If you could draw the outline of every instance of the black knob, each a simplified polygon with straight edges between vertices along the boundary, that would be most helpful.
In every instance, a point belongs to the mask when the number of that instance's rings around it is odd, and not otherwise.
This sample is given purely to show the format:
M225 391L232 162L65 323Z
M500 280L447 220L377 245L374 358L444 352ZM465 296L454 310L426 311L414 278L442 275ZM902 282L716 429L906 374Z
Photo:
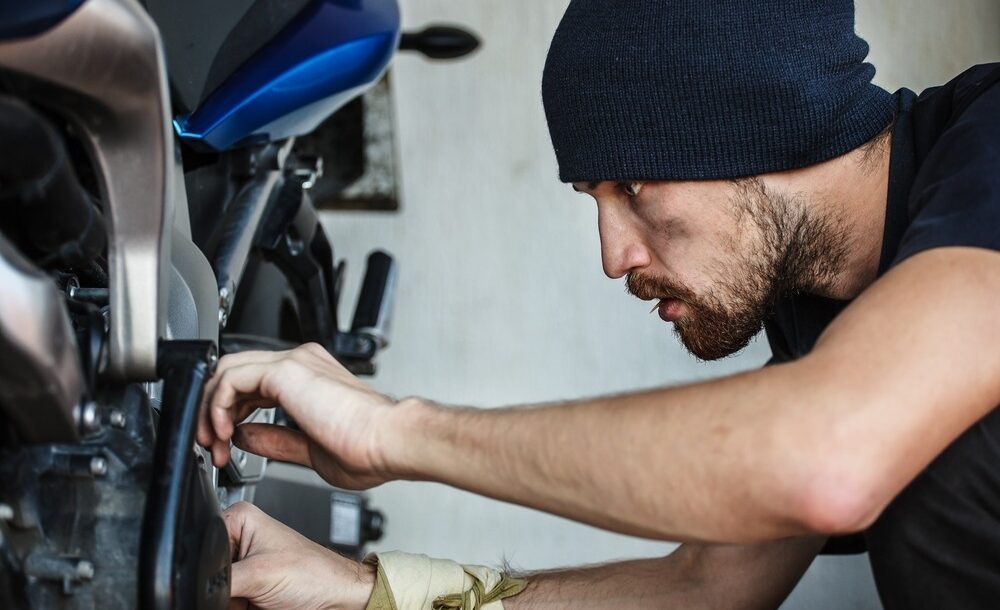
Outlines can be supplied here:
M381 539L384 533L384 528L385 520L384 516L380 511L366 508L364 512L363 540L365 543L370 542L375 542Z
M399 46L399 50L417 51L429 58L436 59L453 59L470 54L480 46L480 39L470 31L457 27L452 26L432 25L419 32L410 32L402 34Z

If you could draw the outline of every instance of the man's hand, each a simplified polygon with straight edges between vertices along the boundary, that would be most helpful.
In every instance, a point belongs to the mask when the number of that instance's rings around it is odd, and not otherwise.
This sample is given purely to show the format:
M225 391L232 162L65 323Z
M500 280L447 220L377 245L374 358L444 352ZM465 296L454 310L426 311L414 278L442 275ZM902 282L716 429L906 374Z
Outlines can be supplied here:
M229 443L231 439L242 449L270 458L297 463L312 468L330 483L341 488L364 489L380 484L388 478L381 454L386 442L376 436L385 430L379 424L393 405L391 400L370 389L350 373L319 345L308 344L289 351L277 352L250 352L228 355L221 359L216 374L206 386L197 435L198 443L211 450L214 464L222 468L229 460ZM266 424L250 424L234 427L257 408L273 406L278 404L292 416L303 432Z
M239 503L226 510L224 514L234 560L232 568L230 610L256 609L271 610L329 609L334 610L364 610L372 591L375 577L374 568L345 558L307 539L268 516L259 509L247 503Z

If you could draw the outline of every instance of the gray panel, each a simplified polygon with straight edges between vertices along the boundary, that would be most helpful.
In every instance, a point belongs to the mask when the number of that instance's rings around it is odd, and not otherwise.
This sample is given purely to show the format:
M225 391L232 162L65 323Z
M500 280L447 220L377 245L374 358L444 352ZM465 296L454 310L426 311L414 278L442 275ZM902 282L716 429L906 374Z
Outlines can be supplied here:
M0 234L0 329L0 406L15 424L24 439L29 442L48 442L73 440L77 437L76 412L85 389L82 370L73 331L68 318L63 297L49 277L22 257L14 246Z

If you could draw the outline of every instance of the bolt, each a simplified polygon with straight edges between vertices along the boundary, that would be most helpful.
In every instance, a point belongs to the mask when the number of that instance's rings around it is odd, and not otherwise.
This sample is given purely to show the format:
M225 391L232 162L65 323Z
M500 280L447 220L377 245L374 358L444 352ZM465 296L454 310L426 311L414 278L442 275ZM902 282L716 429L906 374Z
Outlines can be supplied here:
M100 427L97 405L93 402L88 402L77 407L77 421L80 428L84 434L88 434L98 431Z
M126 423L126 417L124 413L119 409L115 409L110 412L109 417L109 421L112 426L120 429L125 427Z
M107 474L108 470L108 464L106 459L99 456L94 456L90 462L90 473L96 477L101 477Z
M92 562L85 560L81 560L77 563L76 570L76 574L79 579L86 580L92 580L95 573L95 569Z
M224 326L227 324L229 312L231 307L231 292L228 286L224 286L219 289L219 319L220 325Z
M208 366L210 374L214 374L216 370L219 361L219 357L218 352L214 345L213 345L208 355Z
M0 503L0 521L8 521L14 518L14 512L11 506L7 504Z

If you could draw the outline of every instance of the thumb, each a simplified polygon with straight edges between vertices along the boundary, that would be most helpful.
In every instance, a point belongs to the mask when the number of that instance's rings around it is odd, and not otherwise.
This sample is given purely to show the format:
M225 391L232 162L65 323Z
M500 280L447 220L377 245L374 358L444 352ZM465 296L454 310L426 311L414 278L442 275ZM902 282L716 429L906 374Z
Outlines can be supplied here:
M271 459L296 463L300 465L312 468L309 450L310 441L304 433L282 426L270 424L250 423L238 426L234 432L233 441L236 446L245 451Z

